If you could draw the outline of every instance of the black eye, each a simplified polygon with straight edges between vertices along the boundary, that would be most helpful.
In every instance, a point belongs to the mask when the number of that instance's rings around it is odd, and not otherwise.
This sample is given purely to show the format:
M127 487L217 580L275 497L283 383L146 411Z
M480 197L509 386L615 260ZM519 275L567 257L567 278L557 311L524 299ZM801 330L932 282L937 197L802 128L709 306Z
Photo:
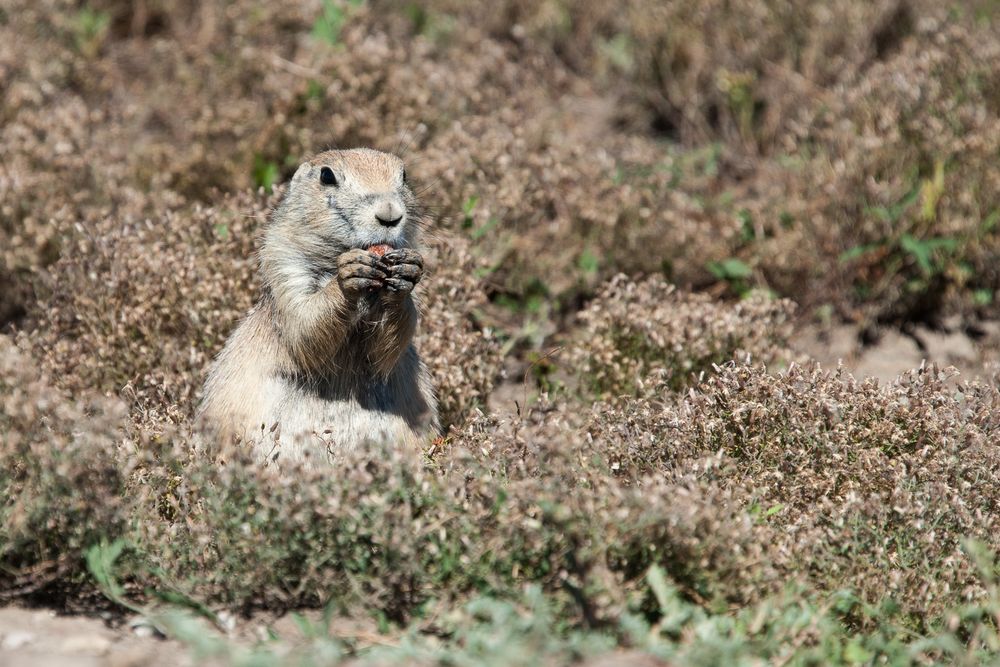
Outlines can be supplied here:
M327 185L334 185L334 186L338 184L337 179L332 169L328 167L323 167L320 172L320 180L322 184Z
M404 183L408 183L408 176L407 172L404 167L402 171L402 180Z

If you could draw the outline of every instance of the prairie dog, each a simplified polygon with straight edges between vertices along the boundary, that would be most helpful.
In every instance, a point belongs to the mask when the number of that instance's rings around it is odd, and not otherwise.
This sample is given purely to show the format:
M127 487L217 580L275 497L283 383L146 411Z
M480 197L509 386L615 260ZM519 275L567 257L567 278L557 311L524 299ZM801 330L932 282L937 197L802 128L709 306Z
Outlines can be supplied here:
M250 442L261 460L321 462L367 441L418 448L438 431L436 401L428 374L412 342L419 315L412 293L423 274L423 260L417 248L421 215L400 158L367 148L318 153L298 167L266 227L258 258L262 292L258 301L230 337L209 371L197 416L220 436Z

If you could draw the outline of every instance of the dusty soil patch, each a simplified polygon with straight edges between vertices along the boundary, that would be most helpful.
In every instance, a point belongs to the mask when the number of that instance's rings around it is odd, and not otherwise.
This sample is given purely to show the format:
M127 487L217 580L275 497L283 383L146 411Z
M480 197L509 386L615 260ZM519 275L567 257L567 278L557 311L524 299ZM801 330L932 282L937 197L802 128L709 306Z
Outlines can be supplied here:
M68 665L83 667L180 667L196 664L179 642L138 636L126 625L118 629L112 628L100 618L81 616L60 616L49 610L8 606L0 609L0 663L8 667L54 667Z
M855 325L842 325L821 329L809 327L802 329L791 341L792 347L831 368L842 362L856 377L875 377L884 382L890 381L905 371L918 367L923 363L934 363L943 367L954 366L959 372L958 380L970 380L989 377L990 362L995 362L995 346L1000 337L1000 322L984 322L977 325L972 332L954 323L935 330L922 326L917 326L906 332L895 329L888 329L877 333L874 341L866 343L861 329Z

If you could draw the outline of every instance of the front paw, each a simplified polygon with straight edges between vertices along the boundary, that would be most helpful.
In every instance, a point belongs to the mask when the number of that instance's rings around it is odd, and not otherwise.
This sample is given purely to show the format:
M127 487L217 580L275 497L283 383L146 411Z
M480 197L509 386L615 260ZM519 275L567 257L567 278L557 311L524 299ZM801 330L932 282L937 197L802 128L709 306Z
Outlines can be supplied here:
M340 255L337 262L337 279L342 291L350 297L356 298L362 294L379 290L386 286L390 268L387 263L380 258L362 249L353 249Z
M411 292L422 277L423 271L423 258L417 251L410 249L398 249L385 254L382 259L388 266L388 275L385 280L385 290L387 298L399 299Z

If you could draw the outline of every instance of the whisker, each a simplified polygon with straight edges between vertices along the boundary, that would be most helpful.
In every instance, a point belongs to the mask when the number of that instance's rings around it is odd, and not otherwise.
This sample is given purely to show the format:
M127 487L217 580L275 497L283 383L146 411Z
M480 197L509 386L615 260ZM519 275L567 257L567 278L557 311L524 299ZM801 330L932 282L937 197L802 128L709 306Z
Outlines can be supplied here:
M405 159L412 143L413 135L410 129L404 129L399 133L396 145L393 152L401 159Z
M441 185L441 179L436 179L429 183L418 186L418 188L413 191L415 196L418 198L422 198L426 196L440 191L437 187Z

